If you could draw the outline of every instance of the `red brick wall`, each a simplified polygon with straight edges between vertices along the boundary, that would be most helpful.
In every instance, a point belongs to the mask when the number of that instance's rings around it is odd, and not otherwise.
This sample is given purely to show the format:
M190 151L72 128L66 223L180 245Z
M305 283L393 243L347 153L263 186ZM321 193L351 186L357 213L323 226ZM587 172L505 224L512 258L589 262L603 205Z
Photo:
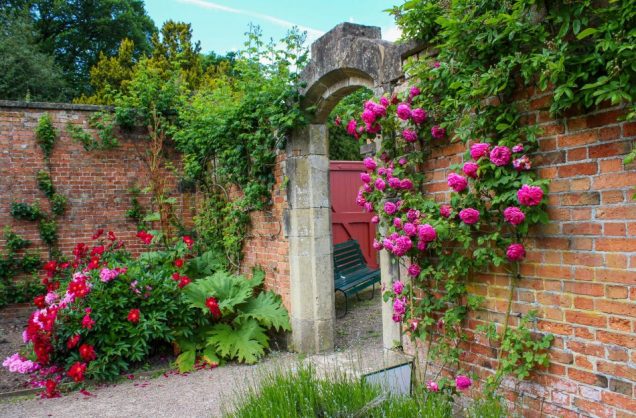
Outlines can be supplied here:
M550 179L549 209L550 223L532 232L527 246L528 255L521 272L523 276L514 294L513 315L533 310L539 313L538 329L556 336L550 355L551 365L525 382L505 381L504 387L509 399L522 406L524 416L585 417L636 417L636 201L631 200L636 184L636 165L625 167L622 161L636 141L636 123L618 120L626 112L620 107L607 107L585 114L572 113L565 118L555 119L549 115L550 93L536 94L531 90L518 95L528 123L537 124L543 129L539 153L532 158L542 177ZM485 310L471 314L467 326L471 341L464 344L463 367L485 378L496 368L495 345L471 333L477 325L494 321L502 322L507 303L509 276L494 271L471 279L469 291L486 297ZM461 162L465 147L462 143L437 146L426 166L430 178L429 189L439 201L448 201L447 175L451 164ZM477 386L472 394L480 393Z
M272 191L272 198L273 204L270 210L255 212L251 215L252 222L243 250L244 257L242 267L243 272L249 274L254 267L261 267L266 272L265 287L281 295L285 306L290 310L289 291L289 267L288 252L289 246L286 235L286 229L284 223L284 212L287 207L286 177L284 173L285 159L285 153L280 151L276 161L275 176L276 182Z
M148 175L140 155L144 150L142 140L131 135L118 134L121 146L113 150L87 152L67 134L66 125L70 122L88 129L88 120L97 109L96 107L52 104L25 104L2 102L0 106L0 228L9 225L15 232L34 242L32 248L41 249L43 258L47 257L46 246L41 242L36 222L14 220L9 213L12 201L30 203L39 201L42 208L48 211L48 198L37 188L36 173L45 167L42 151L36 142L34 132L39 119L44 113L48 113L60 135L54 146L51 158L51 175L57 191L68 198L67 212L58 220L59 248L69 255L77 242L90 242L93 232L98 228L114 231L125 243L127 248L137 253L143 246L136 236L136 225L126 218L125 212L130 208L130 188L137 185L145 188ZM180 194L179 210L186 219L190 219L189 200ZM147 209L148 201L141 195L140 201ZM0 252L4 247L4 242L0 236ZM178 156L174 155L174 161L178 161Z

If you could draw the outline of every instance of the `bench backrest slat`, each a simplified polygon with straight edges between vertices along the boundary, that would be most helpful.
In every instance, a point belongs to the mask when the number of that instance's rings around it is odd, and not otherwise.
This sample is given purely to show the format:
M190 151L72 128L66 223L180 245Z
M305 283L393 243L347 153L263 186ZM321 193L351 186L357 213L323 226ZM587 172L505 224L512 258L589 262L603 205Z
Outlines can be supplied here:
M337 244L334 247L334 268L335 272L341 275L368 268L367 266L359 245L356 240L350 240L343 243Z

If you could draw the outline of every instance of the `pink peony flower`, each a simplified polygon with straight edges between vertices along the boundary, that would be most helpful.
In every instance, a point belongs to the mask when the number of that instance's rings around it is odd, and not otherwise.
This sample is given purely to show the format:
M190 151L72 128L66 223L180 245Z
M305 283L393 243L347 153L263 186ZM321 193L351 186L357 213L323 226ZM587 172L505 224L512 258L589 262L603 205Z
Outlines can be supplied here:
M523 211L517 207L509 207L504 210L504 217L505 221L513 225L518 225L524 222L525 218L525 215Z
M461 192L466 189L468 184L466 178L455 173L450 173L448 177L447 183L449 187L450 187L456 192Z
M427 390L433 392L437 392L439 391L439 387L437 383L433 381L428 381L426 385Z
M521 144L517 144L512 148L512 152L515 153L519 153L524 151L524 146Z
M412 143L417 141L417 134L414 130L408 129L404 129L402 132L402 136L405 140L407 142Z
M462 170L467 176L473 178L477 178L477 172L479 167L477 163L471 162L466 162L463 167Z
M510 161L512 155L511 151L508 147L504 146L497 146L492 149L489 156L491 162L497 166L503 166L507 165Z
M460 218L464 223L469 225L477 223L479 221L480 213L479 211L472 208L468 208L460 211L459 216Z
M386 214L391 215L395 214L397 210L397 207L395 203L391 202L386 202L384 206L384 210Z
M440 215L444 217L444 218L448 218L451 216L452 208L450 205L441 205L439 211L440 211Z
M364 172L365 173L360 173L360 178L362 182L366 183L370 183L371 179L371 177L368 173Z
M467 390L472 384L472 380L467 376L463 375L458 375L455 380L456 386L457 389L461 391Z
M442 139L446 135L446 131L445 128L440 127L437 125L436 125L431 128L431 134L433 138L438 139Z
M476 161L480 159L482 157L488 154L490 148L490 144L486 143L474 143L470 148L470 154L472 158Z
M417 108L412 110L411 115L413 122L418 125L424 122L427 118L427 112L420 108Z
M404 285L400 280L393 282L392 286L393 290L394 293L398 295L402 294L402 293L404 289Z
M373 158L369 157L366 157L363 161L364 166L368 169L366 170L370 170L372 171L376 169L377 165Z
M436 231L434 227L433 227L429 224L422 224L424 225L419 225L417 228L419 240L426 242L430 242L436 239Z
M520 261L524 259L526 254L526 253L525 249L523 245L518 243L514 243L509 246L506 251L506 255L509 261Z
M405 121L410 119L411 115L411 110L409 105L405 103L402 103L397 106L397 114L398 118Z
M2 364L3 366L13 373L27 374L37 370L41 367L39 364L23 357L18 353L16 353L6 358Z
M513 160L513 166L517 171L529 170L532 168L532 164L530 158L525 155L517 159Z
M408 268L407 271L410 276L415 278L416 277L421 273L421 268L419 265L415 264L411 264Z
M519 203L524 206L536 206L540 204L543 197L543 191L540 187L536 186L532 186L525 184L518 190L517 195Z

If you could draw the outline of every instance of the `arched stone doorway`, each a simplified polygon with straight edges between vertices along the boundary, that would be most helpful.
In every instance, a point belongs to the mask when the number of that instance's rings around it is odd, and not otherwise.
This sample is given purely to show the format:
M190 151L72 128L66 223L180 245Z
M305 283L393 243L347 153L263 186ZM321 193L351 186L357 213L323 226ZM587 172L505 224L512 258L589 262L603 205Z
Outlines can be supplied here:
M309 125L294 132L287 145L286 171L289 179L288 188L288 206L290 282L292 336L292 348L297 351L311 353L331 350L334 344L334 323L335 319L329 179L328 133L325 122L332 109L342 98L361 87L371 88L378 95L391 91L392 87L401 76L401 54L406 48L381 39L380 28L344 23L337 26L311 45L311 61L301 76L306 83L303 106L307 109L314 109L313 117ZM392 345L394 340L399 338L399 329L391 323L390 310L383 309L383 338L385 347ZM388 279L389 257L381 254L380 261L384 280Z

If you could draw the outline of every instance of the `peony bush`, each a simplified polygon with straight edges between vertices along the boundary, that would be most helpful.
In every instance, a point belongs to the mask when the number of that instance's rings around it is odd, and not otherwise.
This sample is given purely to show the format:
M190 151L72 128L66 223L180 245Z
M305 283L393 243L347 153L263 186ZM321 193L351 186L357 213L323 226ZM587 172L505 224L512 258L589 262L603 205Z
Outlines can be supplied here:
M278 298L267 292L259 293L256 289L263 279L257 279L245 286L246 279L219 271L222 264L211 252L196 256L191 237L185 236L169 248L157 249L154 242L158 240L152 232L141 231L136 235L150 250L134 258L112 232L105 235L102 229L94 234L92 244L79 243L74 247L72 259L64 262L50 261L44 265L45 277L41 280L47 292L34 298L36 309L31 315L23 335L26 349L7 358L2 364L12 372L32 375L32 385L44 388L43 397L59 396L57 385L61 382L82 383L85 379L112 380L148 360L152 355L169 353L184 346L195 347L198 337L223 324L225 331L205 353L194 349L189 352L189 366L185 368L182 359L178 364L183 371L193 368L196 361L215 366L224 360L255 361L263 354L268 342L265 331L273 326L285 329L289 327L287 314ZM252 339L247 338L251 349L249 358L236 355L230 344L245 337L240 325L251 324ZM240 318L232 313L239 302L243 304L244 315ZM192 299L192 293L204 300L202 313ZM234 289L241 286L240 296Z

